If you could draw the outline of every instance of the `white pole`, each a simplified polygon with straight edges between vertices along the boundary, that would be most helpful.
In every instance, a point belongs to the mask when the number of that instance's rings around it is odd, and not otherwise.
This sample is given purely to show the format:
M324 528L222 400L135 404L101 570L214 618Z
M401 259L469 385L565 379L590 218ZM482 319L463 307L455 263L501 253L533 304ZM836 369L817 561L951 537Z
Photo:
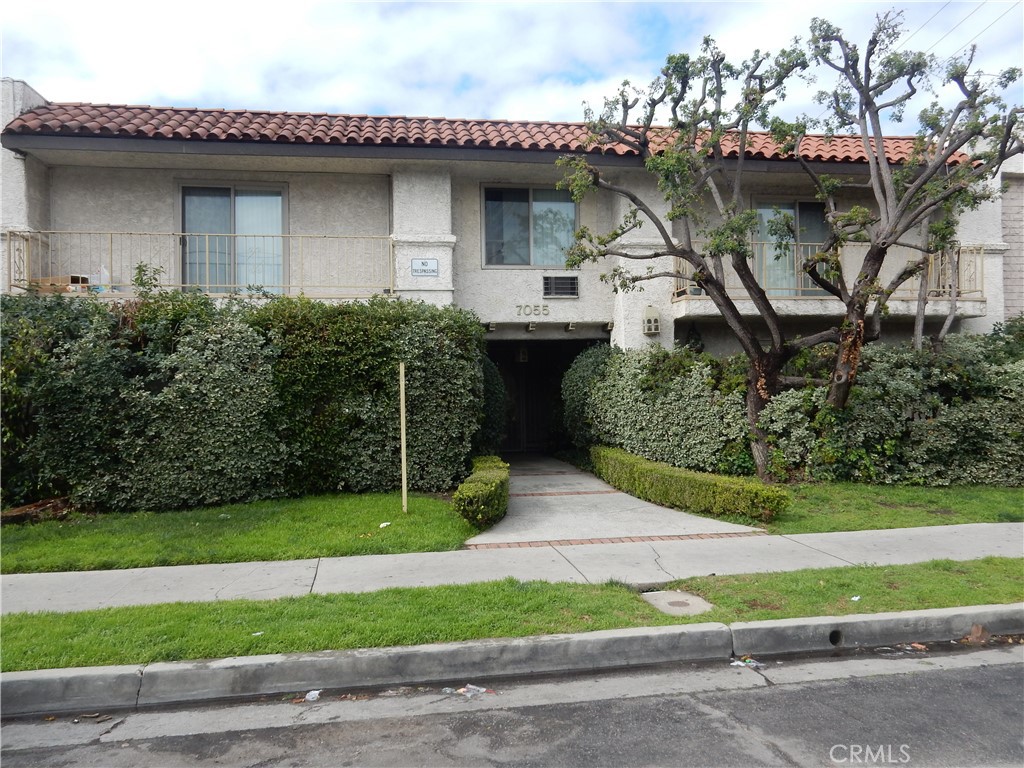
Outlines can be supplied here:
M408 513L408 491L407 466L406 421L405 384L405 367L404 362L399 362L400 415L401 464L402 486L402 509L403 513Z

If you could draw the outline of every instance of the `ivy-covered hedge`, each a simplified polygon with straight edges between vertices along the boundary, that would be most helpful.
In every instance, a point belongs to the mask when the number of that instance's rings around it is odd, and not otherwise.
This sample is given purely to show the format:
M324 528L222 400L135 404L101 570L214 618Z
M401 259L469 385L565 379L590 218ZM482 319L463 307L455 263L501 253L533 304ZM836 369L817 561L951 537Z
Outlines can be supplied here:
M723 476L696 472L645 459L631 454L621 449L596 446L591 448L590 454L596 474L615 488L656 504L707 516L739 516L755 522L769 522L788 508L790 501L788 493L782 487L767 485L756 479Z
M807 387L777 393L760 418L772 448L771 471L777 479L848 480L882 483L1024 485L1024 317L1007 322L988 335L951 334L940 348L915 351L908 345L871 344L864 350L858 378L847 408L839 412L826 406L824 388ZM607 445L674 466L701 471L739 475L752 473L743 403L742 358L717 360L682 349L670 353L658 348L624 351L605 347L589 350L576 359L563 380L566 426L576 446ZM827 355L817 349L793 361L791 375L819 376Z
M221 306L198 294L144 292L140 299L108 305L90 297L3 296L3 504L13 505L60 493L103 510L170 509L280 495L338 490L384 490L398 487L400 475L398 362L405 361L410 487L429 491L450 490L467 474L471 447L483 421L483 331L475 316L460 310L384 299L332 306L303 299L277 298L255 305L237 300Z
M993 363L987 336L949 335L940 351L917 352L905 346L873 346L866 349L849 408L839 412L824 406L824 390L805 390L803 406L791 409L792 401L775 403L767 417L778 435L777 446L790 445L777 459L783 473L802 466L809 478L934 485L965 484L1024 485L1024 360ZM797 425L781 428L780 420Z
M457 489L453 495L453 506L462 517L479 529L484 529L501 520L507 512L509 496L509 465L496 456L483 456L473 459L473 472Z
M749 452L742 392L735 387L736 376L717 360L683 350L669 353L659 347L626 351L599 346L583 352L566 373L562 386L567 431L576 446L603 445L619 447L644 458L698 471L731 474L751 474L754 464Z
M273 373L290 460L285 486L290 494L302 494L341 489L359 492L394 488L400 483L400 458L398 362L405 361L409 483L412 488L435 491L453 488L465 475L472 442L483 418L482 327L474 315L451 307L437 308L425 304L378 299L369 302L330 305L305 299L277 299L249 313L248 321L274 342L280 354Z
M506 436L506 429L509 407L505 383L496 364L486 356L481 356L481 363L483 378L483 411L480 426L474 438L473 454L477 456L495 454L499 451Z
M2 484L0 490L4 504L39 499L52 494L53 489L38 464L28 452L38 433L34 388L55 349L83 337L98 323L112 323L112 317L95 301L69 301L61 295L28 296L2 295L0 299L1 324L0 331L0 458L2 462Z

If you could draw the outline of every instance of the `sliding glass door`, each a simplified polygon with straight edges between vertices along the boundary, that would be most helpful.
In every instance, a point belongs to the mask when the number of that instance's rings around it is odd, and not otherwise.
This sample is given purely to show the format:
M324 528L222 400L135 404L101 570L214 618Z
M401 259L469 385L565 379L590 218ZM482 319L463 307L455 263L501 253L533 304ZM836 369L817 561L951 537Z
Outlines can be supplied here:
M283 195L280 190L231 187L183 187L182 192L183 230L183 284L210 293L224 293L260 288L277 294L284 289Z

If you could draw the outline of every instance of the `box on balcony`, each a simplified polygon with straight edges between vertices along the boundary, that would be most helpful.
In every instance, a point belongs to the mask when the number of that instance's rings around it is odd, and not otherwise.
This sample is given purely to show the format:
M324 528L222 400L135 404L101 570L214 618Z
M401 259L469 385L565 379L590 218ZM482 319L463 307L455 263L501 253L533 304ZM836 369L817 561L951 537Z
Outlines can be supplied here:
M31 287L41 294L64 293L83 293L88 291L90 281L88 275L60 275L42 278L32 281Z

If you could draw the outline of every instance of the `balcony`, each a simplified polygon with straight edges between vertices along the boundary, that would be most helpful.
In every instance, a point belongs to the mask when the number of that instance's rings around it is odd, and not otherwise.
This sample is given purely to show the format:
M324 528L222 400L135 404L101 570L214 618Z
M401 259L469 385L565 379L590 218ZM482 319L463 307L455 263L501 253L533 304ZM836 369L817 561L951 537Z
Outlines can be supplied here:
M820 251L820 244L795 244L783 257L776 259L777 249L775 243L753 242L752 268L755 276L782 315L834 315L841 309L837 300L812 282L802 270L804 259ZM957 288L958 314L971 317L984 314L983 248L979 246L964 246L960 251L958 284ZM928 277L928 315L944 315L948 310L952 287L951 273L952 259L949 253L932 254ZM694 283L685 277L693 274L693 267L683 260L676 258L676 271L683 276L675 280L673 299L677 304L677 316L694 315L714 315L718 312L707 296L694 292ZM890 314L911 315L916 311L920 277L906 281L888 301ZM734 271L725 266L725 285L743 313L753 315L756 311ZM908 260L920 258L918 254L910 249L893 248L881 275L881 282L884 286ZM849 285L866 252L866 245L849 245L840 254Z
M6 247L5 291L34 290L45 293L91 291L114 298L133 295L136 275L141 271L151 276L162 289L194 290L216 296L256 292L333 299L363 298L376 294L393 294L395 279L391 237L350 237L323 235L241 235L174 233L14 231L5 233Z

